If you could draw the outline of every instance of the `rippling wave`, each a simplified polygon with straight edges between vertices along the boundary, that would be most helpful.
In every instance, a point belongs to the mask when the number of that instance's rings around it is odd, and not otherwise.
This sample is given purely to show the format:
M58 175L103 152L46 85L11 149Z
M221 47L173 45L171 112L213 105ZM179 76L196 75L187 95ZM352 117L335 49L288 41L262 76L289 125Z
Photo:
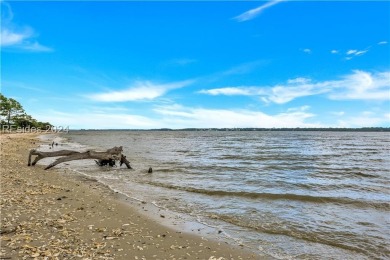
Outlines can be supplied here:
M349 198L341 197L326 197L306 195L287 193L283 194L269 193L257 193L241 191L212 190L200 189L192 187L183 187L172 185L167 184L159 182L144 182L147 184L166 188L179 190L203 194L211 196L230 196L243 197L253 199L281 200L292 200L305 202L320 203L328 203L345 204L357 207L364 208L371 208L380 209L385 211L390 210L390 202L378 202L358 200L354 200Z

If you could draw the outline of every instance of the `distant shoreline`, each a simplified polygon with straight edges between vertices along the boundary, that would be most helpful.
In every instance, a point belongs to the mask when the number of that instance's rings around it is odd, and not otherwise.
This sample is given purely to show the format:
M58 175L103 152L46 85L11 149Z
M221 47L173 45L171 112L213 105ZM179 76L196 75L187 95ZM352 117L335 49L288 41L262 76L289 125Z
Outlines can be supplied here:
M314 132L312 131L323 132L390 132L390 127L363 127L361 128L192 128L172 129L168 128L150 129L70 129L70 131L309 131Z

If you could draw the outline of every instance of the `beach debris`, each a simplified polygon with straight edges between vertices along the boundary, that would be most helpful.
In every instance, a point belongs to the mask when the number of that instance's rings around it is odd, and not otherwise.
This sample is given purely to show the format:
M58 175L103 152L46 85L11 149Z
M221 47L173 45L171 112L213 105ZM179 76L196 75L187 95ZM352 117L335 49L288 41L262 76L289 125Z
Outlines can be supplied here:
M116 163L114 159L109 159L107 160L95 160L96 164L100 166L108 166L106 165L113 167L117 165L115 165Z
M225 258L224 257L220 257L218 258L214 256L212 256L207 260L225 260Z
M127 168L132 169L130 163L122 153L124 147L120 146L118 147L114 147L103 152L98 152L91 150L84 152L80 152L69 150L63 150L51 152L44 152L33 149L30 151L28 159L28 166L33 166L40 160L44 158L51 157L60 157L46 167L45 170L49 169L61 163L62 163L74 160L93 159L97 159L96 163L100 166L107 165L114 166L116 160L120 160L120 165L125 164ZM35 160L31 163L32 156L36 156Z

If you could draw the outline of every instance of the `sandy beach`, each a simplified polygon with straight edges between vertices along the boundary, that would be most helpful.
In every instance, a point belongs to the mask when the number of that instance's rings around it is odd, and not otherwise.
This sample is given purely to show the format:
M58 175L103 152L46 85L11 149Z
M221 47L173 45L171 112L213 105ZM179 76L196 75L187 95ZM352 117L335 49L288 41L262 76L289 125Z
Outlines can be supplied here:
M16 134L8 135L2 134L1 139L1 252L0 259L152 259L259 259L259 257L239 246L229 245L224 242L214 241L205 238L166 227L144 214L140 214L138 210L116 198L114 192L104 191L93 183L80 179L65 178L60 171L53 169L45 171L42 166L27 167L27 158L29 149L36 147L38 142L35 134Z

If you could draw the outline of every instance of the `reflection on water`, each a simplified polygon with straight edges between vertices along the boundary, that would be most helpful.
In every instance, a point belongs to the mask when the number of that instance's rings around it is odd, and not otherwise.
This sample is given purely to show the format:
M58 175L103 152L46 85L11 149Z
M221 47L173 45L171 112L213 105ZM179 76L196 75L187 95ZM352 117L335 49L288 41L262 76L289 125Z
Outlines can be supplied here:
M67 135L70 141L106 149L121 144L135 171L130 172L102 169L92 164L74 163L72 166L131 196L155 203L164 208L191 215L204 222L217 226L227 234L264 253L280 259L381 259L390 258L390 188L390 133L332 132L195 132L177 131L173 132L151 131L76 131ZM146 173L149 167L153 167L153 174Z

